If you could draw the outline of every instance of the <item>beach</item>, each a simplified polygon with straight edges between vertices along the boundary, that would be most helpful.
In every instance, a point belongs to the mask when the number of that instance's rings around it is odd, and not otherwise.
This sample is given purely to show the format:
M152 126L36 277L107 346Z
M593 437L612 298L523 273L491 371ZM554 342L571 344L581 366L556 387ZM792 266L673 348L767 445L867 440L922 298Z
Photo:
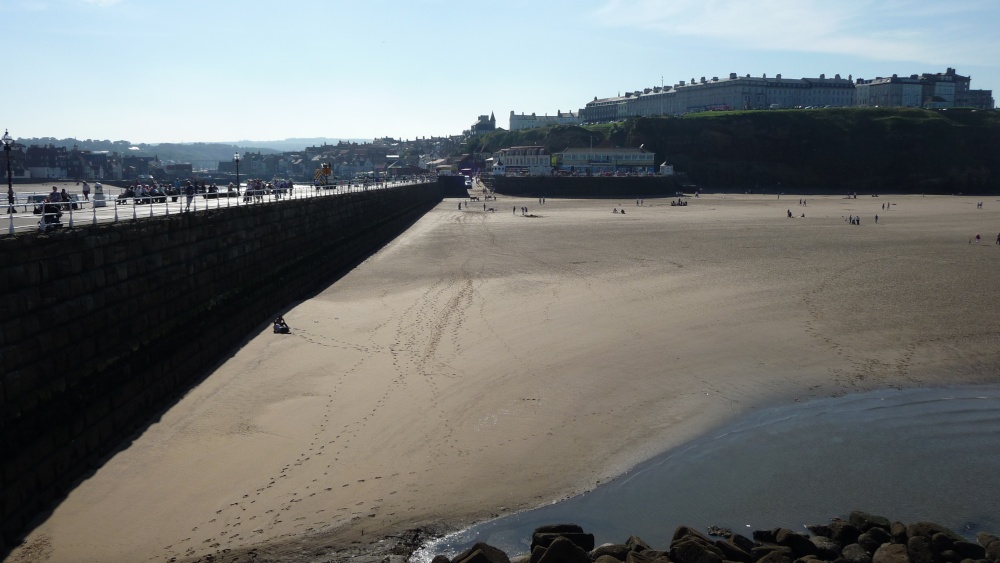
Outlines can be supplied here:
M454 529L492 516L535 507L591 489L635 465L748 411L771 405L883 388L1000 382L1000 329L995 289L1000 253L1000 201L995 197L896 195L878 197L706 194L673 208L669 199L578 200L500 197L486 213L480 201L458 210L458 199L445 200L395 240L326 289L282 312L292 334L277 335L265 324L206 378L81 482L6 561L156 561L255 557L311 560L414 528Z

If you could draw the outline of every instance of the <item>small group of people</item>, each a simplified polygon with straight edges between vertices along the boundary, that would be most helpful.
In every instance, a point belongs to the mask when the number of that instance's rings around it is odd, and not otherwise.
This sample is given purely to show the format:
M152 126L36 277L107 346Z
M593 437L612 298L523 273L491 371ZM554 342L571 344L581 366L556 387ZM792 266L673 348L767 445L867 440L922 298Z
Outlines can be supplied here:
M983 209L983 202L978 202L977 205L977 209Z
M617 207L613 209L613 213L616 214L620 213L621 214L625 214L625 209L623 206L620 211Z
M283 316L278 316L275 320L273 324L273 329L275 334L290 334L290 329L288 325L283 318Z
M807 202L806 199L803 198L799 200L799 204L797 205L803 206L807 206Z
M971 244L975 243L976 244L981 244L981 237L979 233L978 233L968 242ZM1000 246L1000 234L999 232L996 238L996 244Z
M522 216L526 216L528 213L528 209L525 205L520 208L521 210ZM516 214L516 212L517 208L515 206L512 210L513 214L517 215Z

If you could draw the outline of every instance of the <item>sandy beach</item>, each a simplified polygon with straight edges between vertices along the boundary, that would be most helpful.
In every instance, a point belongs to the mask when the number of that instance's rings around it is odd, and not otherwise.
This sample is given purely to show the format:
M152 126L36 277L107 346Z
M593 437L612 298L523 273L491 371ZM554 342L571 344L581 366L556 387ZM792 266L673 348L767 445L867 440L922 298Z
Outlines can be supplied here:
M904 196L869 197L797 196L709 194L672 208L669 200L546 200L499 197L494 213L446 199L413 227L330 287L284 312L292 334L276 335L265 325L205 380L77 486L6 561L161 561L195 559L231 560L252 547L261 558L333 552L418 526L454 528L498 514L532 508L585 490L742 413L768 405L875 389L1000 381L1000 315L995 286L1000 268L1000 201L996 197ZM861 225L848 224L848 215L861 215Z

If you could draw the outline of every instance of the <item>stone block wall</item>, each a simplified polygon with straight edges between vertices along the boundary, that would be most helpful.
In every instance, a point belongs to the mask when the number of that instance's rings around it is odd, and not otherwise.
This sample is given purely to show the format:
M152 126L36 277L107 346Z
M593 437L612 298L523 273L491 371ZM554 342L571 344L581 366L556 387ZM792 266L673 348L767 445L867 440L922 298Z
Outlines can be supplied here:
M437 183L391 189L213 210L0 239L0 501L0 544L14 545L35 519L69 491L77 479L130 434L145 426L155 414L200 380L237 345L290 304L309 296L389 241L442 199Z
M548 177L516 177L496 176L490 183L493 190L497 193L505 195L532 197L600 198L618 198L633 199L639 197L671 197L683 189L676 176L644 176L606 177L602 176L584 177L564 177L560 176Z

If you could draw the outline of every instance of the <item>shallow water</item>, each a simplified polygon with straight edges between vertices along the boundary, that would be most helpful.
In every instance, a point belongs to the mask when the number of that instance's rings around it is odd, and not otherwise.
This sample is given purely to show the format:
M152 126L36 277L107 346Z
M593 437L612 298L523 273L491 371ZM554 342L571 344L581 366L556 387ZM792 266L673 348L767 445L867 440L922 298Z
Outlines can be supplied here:
M844 518L853 510L862 510L907 523L929 519L971 538L979 531L1000 532L1000 385L879 391L763 409L656 458L589 493L542 508L483 523L430 544L417 555L426 562L436 554L454 555L480 540L514 555L528 552L532 529L543 524L576 523L595 536L596 543L623 542L631 535L638 535L655 548L666 549L675 528L681 524L703 529L716 524L748 536L752 530L782 527L803 531L804 525L825 522L836 516Z

